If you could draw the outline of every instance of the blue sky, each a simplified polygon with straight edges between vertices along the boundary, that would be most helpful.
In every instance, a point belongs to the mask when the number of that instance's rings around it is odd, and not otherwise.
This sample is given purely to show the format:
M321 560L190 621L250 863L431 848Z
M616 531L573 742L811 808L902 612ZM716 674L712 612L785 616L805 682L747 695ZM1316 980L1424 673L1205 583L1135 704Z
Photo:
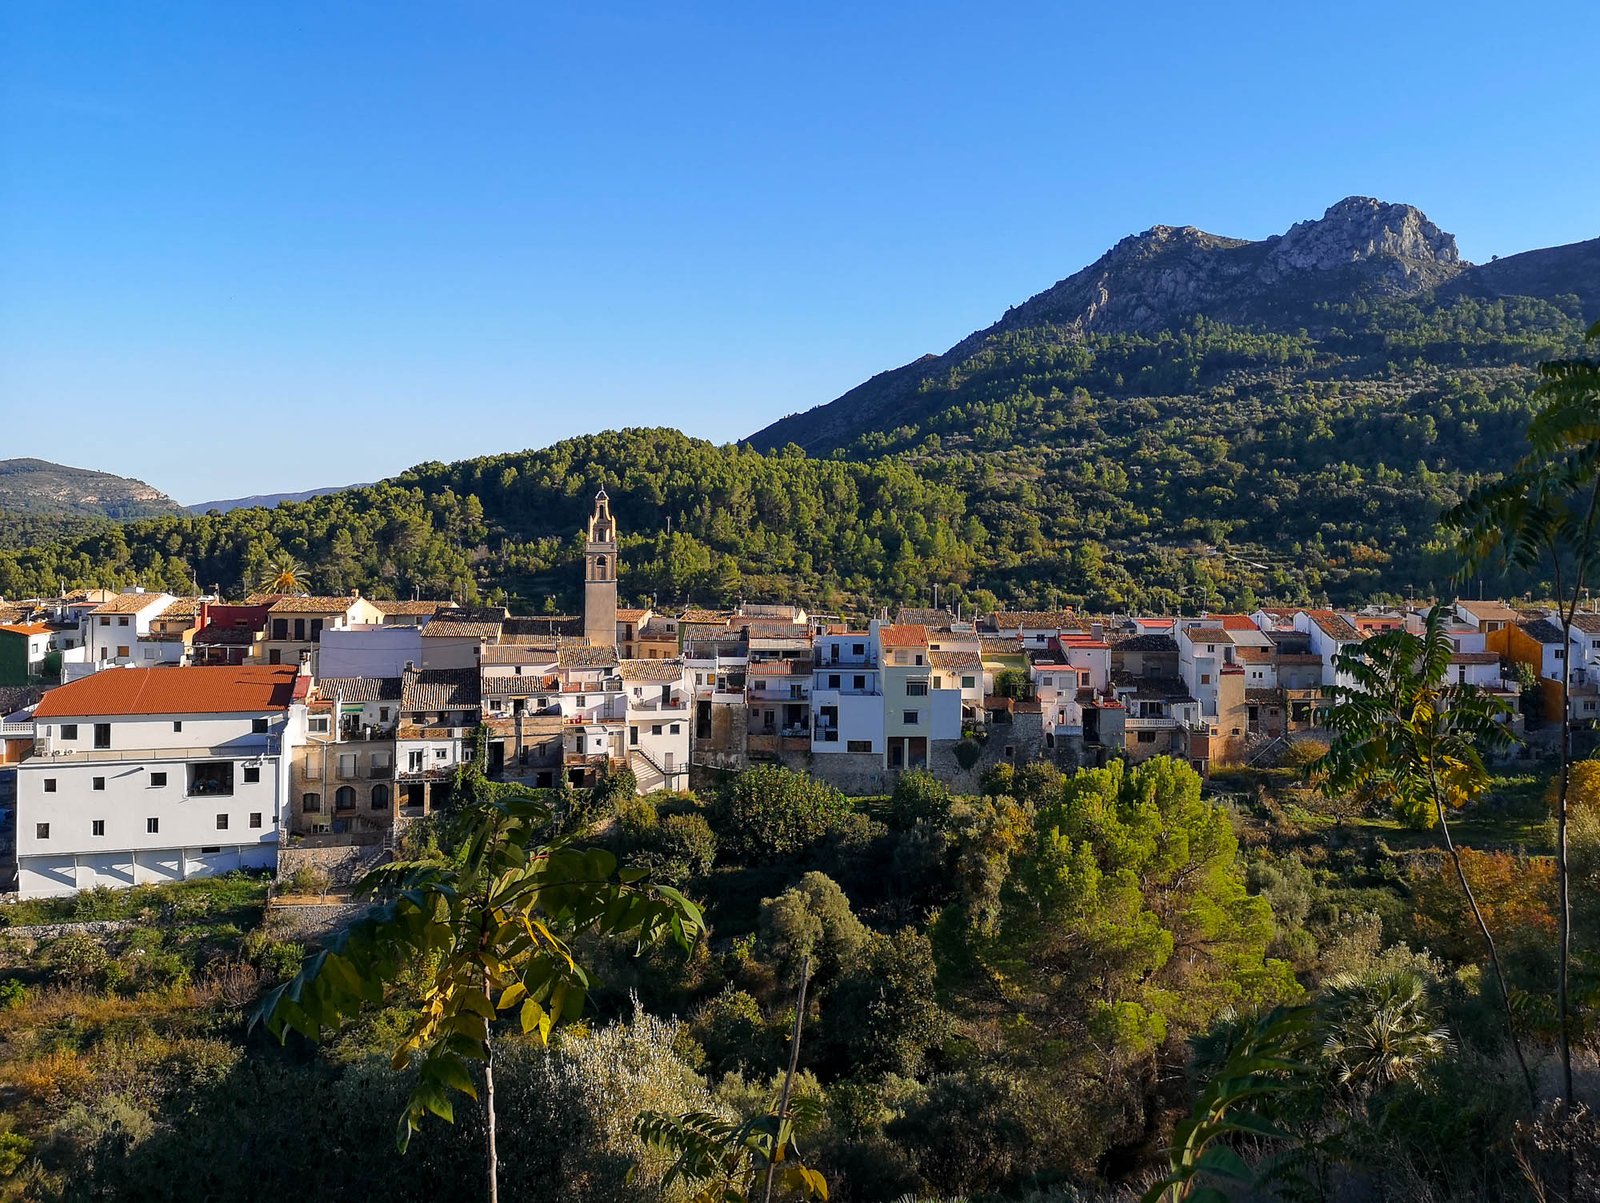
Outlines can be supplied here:
M948 346L1134 232L1162 222L1260 238L1355 192L1414 203L1454 234L1470 260L1600 235L1600 80L1593 68L1600 4L1395 4L548 4L479 2L63 3L10 0L0 10L0 389L0 456L31 455L138 476L186 501L374 479L417 462L544 445L580 431L660 423L723 442L835 396L871 374Z

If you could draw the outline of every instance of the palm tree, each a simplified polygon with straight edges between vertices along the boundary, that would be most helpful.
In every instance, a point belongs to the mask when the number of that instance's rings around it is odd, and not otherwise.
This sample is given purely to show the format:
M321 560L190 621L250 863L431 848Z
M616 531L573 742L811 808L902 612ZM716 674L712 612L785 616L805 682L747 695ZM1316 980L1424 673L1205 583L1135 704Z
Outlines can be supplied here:
M1334 662L1340 681L1322 690L1329 701L1321 716L1332 737L1328 752L1307 769L1329 794L1349 790L1389 804L1404 821L1419 827L1437 826L1482 937L1499 988L1511 1042L1531 1100L1535 1095L1534 1084L1517 1035L1508 986L1494 941L1471 888L1450 831L1449 815L1485 790L1489 778L1479 748L1504 748L1513 740L1506 723L1509 706L1472 685L1446 683L1453 645L1445 627L1452 607L1441 602L1428 612L1421 636L1399 628L1342 651Z
M1571 909L1568 852L1569 797L1572 756L1570 698L1572 625L1587 584L1600 564L1600 359L1574 358L1540 365L1539 407L1528 425L1529 451L1502 481L1474 490L1465 501L1444 516L1445 525L1456 532L1465 574L1477 571L1494 558L1527 570L1548 566L1552 574L1557 615L1563 636L1560 771L1556 802L1558 903L1558 1012L1564 1100L1572 1100L1570 984ZM1600 322L1586 332L1590 343L1600 339Z
M453 1123L452 1093L479 1097L472 1066L481 1067L486 1128L487 1198L498 1200L493 1033L497 1020L514 1015L521 1031L546 1040L554 1025L581 1015L589 979L572 954L574 938L583 933L629 935L646 944L669 935L686 946L703 931L703 920L696 906L672 888L648 884L637 870L620 870L611 854L551 837L553 812L528 789L488 782L474 765L460 773L456 793L466 799L456 819L459 852L452 859L395 863L375 870L358 887L359 892L388 894L392 900L360 921L306 962L297 976L268 994L254 1016L282 1041L292 1029L315 1041L357 1014L366 1003L382 1003L386 986L410 969L422 977L411 1022L392 1057L396 1069L416 1063L418 1075L397 1133L402 1152L427 1113Z
M309 582L307 570L301 563L286 551L280 551L271 562L264 574L259 586L262 593L297 594L305 592Z
M1365 980L1347 973L1331 979L1325 984L1324 1005L1330 1029L1323 1046L1323 1056L1339 1084L1367 1095L1397 1083L1416 1079L1427 1066L1444 1056L1452 1044L1447 1030L1436 1024L1428 1006L1427 983L1415 970L1402 969Z

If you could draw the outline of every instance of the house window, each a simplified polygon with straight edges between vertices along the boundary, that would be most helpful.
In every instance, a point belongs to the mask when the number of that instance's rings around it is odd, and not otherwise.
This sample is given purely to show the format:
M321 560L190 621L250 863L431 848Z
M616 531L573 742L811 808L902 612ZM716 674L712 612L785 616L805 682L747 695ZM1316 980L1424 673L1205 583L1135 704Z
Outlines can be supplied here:
M675 723L670 725L670 734L677 735L681 733L681 724Z
M248 826L253 829L258 829L262 827L262 812L250 812Z
M93 730L93 747L97 749L109 749L111 745L111 725L107 723L95 723Z
M200 850L202 855L220 853L221 849L220 846L202 846Z
M630 745L639 745L639 732L638 727L634 726L629 728Z
M107 616L101 616L99 619L99 626L110 626L110 618Z
M219 830L227 830L229 825L229 816L225 813L218 813L216 816L216 828Z
M1211 684L1211 678L1210 674L1201 674L1200 679L1201 684L1206 685Z
M243 781L246 783L258 783L260 780L260 768L256 766L246 765L243 769Z
M43 793L53 793L57 792L57 779L53 778L48 778L43 780Z
M183 724L181 720L177 720L173 722L172 726L174 733L180 733L183 729Z
M925 680L911 680L906 682L906 695L918 697L927 696L929 689L929 683Z
M308 728L311 733L319 733L324 734L328 733L330 729L329 720L327 717L317 717L309 720Z
M373 787L370 796L370 808L376 811L389 809L391 797L390 788L384 784L380 784Z
M970 689L975 688L976 682L975 677L969 675L961 677L961 684L963 689Z
M269 720L265 718L256 718L252 720L252 733L261 734L267 733L269 729Z
M159 818L150 816L147 820L147 834L159 834Z
M92 789L95 791L105 791L106 778L102 776L97 776L92 779Z
M836 689L840 688L841 678L839 674L830 674L828 677L828 689Z
M865 654L865 645L857 643L852 645L852 654L859 657Z
M863 691L866 687L866 677L861 675L853 676L853 688L857 691Z
M117 625L120 627L125 627L129 625L129 618L126 616L119 616L117 620Z
M36 839L41 840L47 840L50 835L50 824L46 822L44 823L36 823Z
M78 724L63 724L60 729L60 737L64 740L76 740L78 737Z
M1015 749L1013 745L1005 745L1003 751L1004 757L1008 759L1014 758L1015 754Z
M302 813L317 813L321 811L321 797L319 793L310 792L302 794Z
M917 725L919 722L919 711L913 710L906 710L904 713L904 723L907 725Z
M1151 743L1155 742L1155 732L1142 731L1137 733L1137 742L1142 743Z
M847 751L854 753L870 753L872 750L872 745L870 740L847 740Z
M448 750L444 748L438 748L434 750L434 756L436 760L444 760L448 758Z
M653 736L658 736L662 734L663 728L661 724L653 724L652 727L651 732Z
M168 780L168 776L166 772L163 771L159 772L152 772L149 777L149 788L157 788L166 787Z
M105 836L105 820L101 819L92 820L92 836Z

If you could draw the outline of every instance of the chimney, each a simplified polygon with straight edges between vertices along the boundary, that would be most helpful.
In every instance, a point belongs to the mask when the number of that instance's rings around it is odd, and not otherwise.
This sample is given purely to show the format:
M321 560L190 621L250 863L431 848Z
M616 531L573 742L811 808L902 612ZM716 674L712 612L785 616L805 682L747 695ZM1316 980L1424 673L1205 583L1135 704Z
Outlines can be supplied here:
M297 675L302 676L311 676L310 663L310 650L302 650L299 654L299 662Z
M1103 622L1099 621L1095 621L1091 623L1090 632L1092 638L1098 640L1103 639L1105 634L1105 627Z
M361 597L361 590L358 588L353 590L353 597L359 600Z

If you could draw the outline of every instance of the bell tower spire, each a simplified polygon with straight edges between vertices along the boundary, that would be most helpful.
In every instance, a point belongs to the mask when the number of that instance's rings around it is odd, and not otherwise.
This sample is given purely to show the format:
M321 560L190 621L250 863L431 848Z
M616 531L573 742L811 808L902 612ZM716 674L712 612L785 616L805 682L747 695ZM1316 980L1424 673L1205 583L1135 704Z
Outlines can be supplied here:
M603 487L596 494L593 513L588 521L585 558L584 635L591 646L614 647L616 639L617 587L618 566L616 525L611 513L608 495Z

